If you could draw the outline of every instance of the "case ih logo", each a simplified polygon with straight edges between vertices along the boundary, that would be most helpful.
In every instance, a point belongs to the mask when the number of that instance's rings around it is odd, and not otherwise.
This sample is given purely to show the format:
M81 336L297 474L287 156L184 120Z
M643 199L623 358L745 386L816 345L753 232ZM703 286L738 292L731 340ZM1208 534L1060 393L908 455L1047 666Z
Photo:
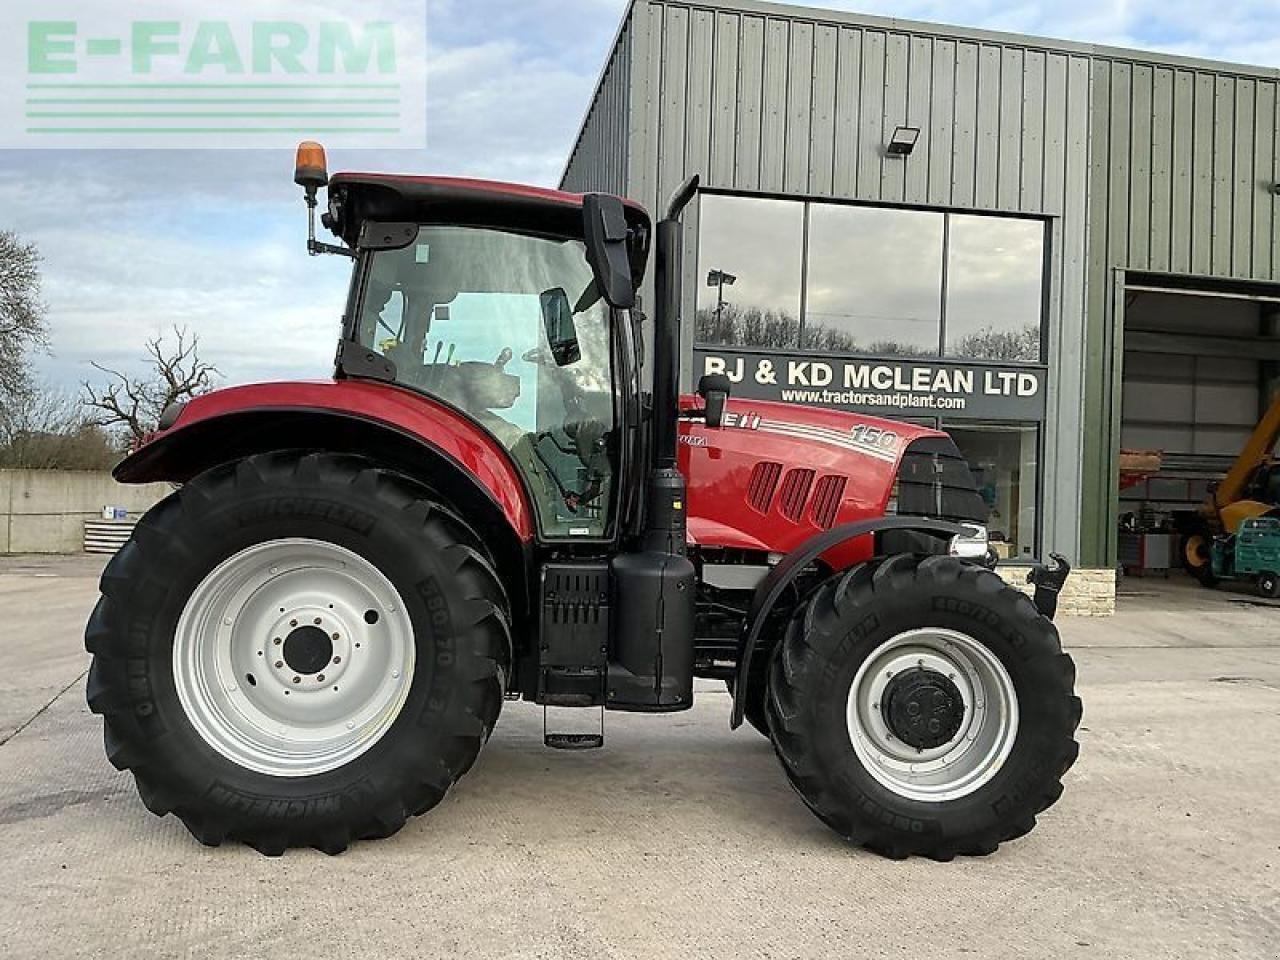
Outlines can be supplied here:
M321 136L333 146L425 148L425 0L329 0L323 7L263 0L236 3L190 0L177 4L155 0L103 0L90 4L68 0L9 0L0 10L0 147L279 148Z

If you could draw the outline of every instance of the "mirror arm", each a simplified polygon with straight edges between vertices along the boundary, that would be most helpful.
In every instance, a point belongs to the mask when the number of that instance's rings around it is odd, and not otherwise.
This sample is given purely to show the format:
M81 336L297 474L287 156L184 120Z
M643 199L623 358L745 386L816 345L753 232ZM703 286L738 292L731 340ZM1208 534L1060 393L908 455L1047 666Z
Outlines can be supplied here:
M315 225L315 213L317 206L317 190L315 186L308 185L305 189L305 202L308 209L308 228L307 251L310 256L317 256L323 254L339 255L354 259L356 255L355 251L348 248L317 241Z

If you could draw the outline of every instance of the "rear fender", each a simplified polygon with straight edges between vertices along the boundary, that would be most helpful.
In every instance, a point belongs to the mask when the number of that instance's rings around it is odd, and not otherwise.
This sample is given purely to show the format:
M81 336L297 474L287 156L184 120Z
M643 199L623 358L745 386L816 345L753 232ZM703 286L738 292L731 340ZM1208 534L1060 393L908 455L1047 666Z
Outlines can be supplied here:
M422 482L461 512L489 547L516 605L527 605L526 558L536 534L531 502L522 478L503 446L460 413L421 395L385 385L342 381L329 384L270 384L226 389L190 401L169 428L160 432L116 467L113 476L122 483L185 482L216 465L276 449L314 449L364 456Z
M887 531L915 531L949 538L970 532L966 527L956 523L913 516L898 516L877 518L838 526L811 538L800 547L785 556L769 573L756 589L744 625L739 647L736 680L733 686L733 703L730 724L732 730L740 726L744 718L750 673L753 659L770 655L771 645L761 649L760 642L763 630L784 594L811 563L830 551L859 537Z

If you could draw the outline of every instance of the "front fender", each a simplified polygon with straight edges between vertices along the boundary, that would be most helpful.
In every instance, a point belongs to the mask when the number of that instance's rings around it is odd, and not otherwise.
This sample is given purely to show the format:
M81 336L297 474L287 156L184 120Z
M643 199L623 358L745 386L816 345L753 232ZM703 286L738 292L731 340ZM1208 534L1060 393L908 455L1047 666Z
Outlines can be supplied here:
M736 729L744 719L751 664L756 653L762 631L779 600L807 566L822 555L851 540L870 534L894 530L916 531L950 538L970 532L965 526L951 522L913 516L889 516L841 525L809 539L800 547L785 556L769 573L756 589L745 620L739 646L736 679L733 688L733 704L730 722L731 729Z

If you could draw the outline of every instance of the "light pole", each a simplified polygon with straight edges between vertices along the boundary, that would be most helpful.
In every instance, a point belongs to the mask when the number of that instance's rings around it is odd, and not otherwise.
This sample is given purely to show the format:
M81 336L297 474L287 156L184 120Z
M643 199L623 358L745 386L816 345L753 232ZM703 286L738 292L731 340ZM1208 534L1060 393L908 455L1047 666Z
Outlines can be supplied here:
M722 318L723 309L726 305L723 293L725 286L732 286L736 281L736 276L719 269L711 269L708 273L706 282L708 287L716 287L718 291L717 295L716 316L717 329L719 328Z

